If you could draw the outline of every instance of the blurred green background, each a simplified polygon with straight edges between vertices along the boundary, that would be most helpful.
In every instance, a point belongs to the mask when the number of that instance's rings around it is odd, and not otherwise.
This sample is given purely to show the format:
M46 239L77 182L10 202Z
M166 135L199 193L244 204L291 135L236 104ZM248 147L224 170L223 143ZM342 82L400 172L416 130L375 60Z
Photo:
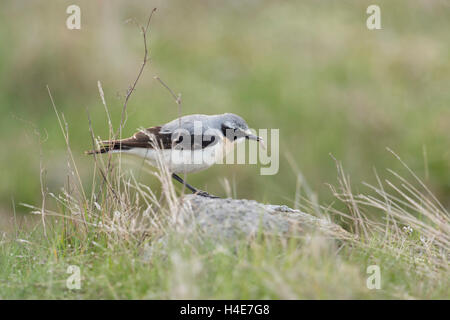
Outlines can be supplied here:
M335 181L336 171L330 153L342 161L353 182L373 181L373 166L382 174L384 168L399 169L401 164L385 150L388 146L401 156L448 207L450 200L450 6L448 1L417 0L399 1L240 1L1 1L0 8L0 126L1 152L0 215L6 220L13 210L12 202L40 204L40 151L36 129L45 140L42 145L43 165L48 169L46 183L50 191L57 192L64 184L67 173L67 157L64 140L57 123L46 88L50 87L57 106L69 123L70 142L82 176L87 186L91 183L93 160L82 153L92 147L86 109L91 114L95 135L108 137L107 119L97 88L97 80L101 81L114 125L117 129L126 90L135 78L143 56L143 39L136 26L125 21L132 17L144 24L152 7L158 8L151 25L150 41L151 59L129 103L124 136L132 135L137 128L161 124L178 116L178 109L171 96L153 77L158 75L177 93L182 93L182 114L234 112L244 117L252 128L280 128L280 170L276 176L260 176L258 166L240 165L220 166L189 176L188 181L213 193L224 195L223 178L229 179L239 197L292 205L297 182L296 174L285 157L290 154L321 202L332 200L326 183ZM366 27L366 6L377 3L381 8L382 30L369 31ZM68 30L66 9L71 3L81 6L81 30ZM140 180L157 188L157 179L142 173ZM17 206L16 210L26 212L26 208Z

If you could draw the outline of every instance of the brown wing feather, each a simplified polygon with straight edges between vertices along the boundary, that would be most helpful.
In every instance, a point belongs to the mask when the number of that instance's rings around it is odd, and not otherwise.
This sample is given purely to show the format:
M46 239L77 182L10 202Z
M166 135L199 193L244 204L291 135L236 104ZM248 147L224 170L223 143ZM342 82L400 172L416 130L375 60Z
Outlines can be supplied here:
M107 140L101 142L102 147L98 150L93 150L85 152L88 154L100 153L104 153L108 152L112 150L127 150L133 148L154 148L154 143L155 141L159 144L160 148L171 149L172 147L171 135L166 133L160 133L161 126L155 126L135 133L132 137L119 140Z
M219 141L218 137L213 135L203 135L199 137L192 135L185 142L182 135L175 135L173 138L171 133L161 133L161 126L156 126L138 132L129 138L118 140L113 140L101 141L101 149L88 151L85 153L90 154L106 153L112 150L128 150L134 148L154 148L154 142L156 141L161 149L172 149L176 146L182 146L185 148L190 148L193 150L202 149L215 144ZM198 144L197 140L201 141ZM188 145L182 145L183 143Z
M156 141L160 147L166 149L171 148L171 134L164 134L160 133L161 127L157 126L158 127L152 127L135 133L132 137L125 139L114 141L112 141L113 145L118 145L117 149L136 148L134 147L143 148L154 148L154 142ZM111 145L111 141L107 141L105 142Z

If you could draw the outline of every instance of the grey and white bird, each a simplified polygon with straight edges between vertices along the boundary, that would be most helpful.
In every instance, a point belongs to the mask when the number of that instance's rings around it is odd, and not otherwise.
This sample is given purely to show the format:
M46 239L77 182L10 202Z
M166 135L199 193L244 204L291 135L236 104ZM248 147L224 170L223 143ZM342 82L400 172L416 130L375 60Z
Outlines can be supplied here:
M137 132L132 137L123 139L102 141L99 149L85 152L89 154L114 153L132 154L143 158L150 164L156 166L162 162L169 170L173 178L183 184L195 194L212 197L211 195L192 186L185 182L178 174L186 174L204 170L221 160L233 149L235 145L248 139L258 141L264 146L262 138L254 135L243 118L235 114L226 113L218 115L212 115L194 114L181 117L163 125L151 127Z

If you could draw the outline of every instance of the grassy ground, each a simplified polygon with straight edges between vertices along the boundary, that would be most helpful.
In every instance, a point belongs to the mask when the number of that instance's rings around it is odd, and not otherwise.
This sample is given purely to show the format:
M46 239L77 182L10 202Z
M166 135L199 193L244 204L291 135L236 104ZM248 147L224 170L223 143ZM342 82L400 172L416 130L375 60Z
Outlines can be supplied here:
M163 185L163 198L159 198L148 188L128 176L121 180L117 170L109 170L103 183L94 186L92 195L85 195L75 180L59 195L51 197L59 204L57 212L33 207L40 220L31 232L17 226L16 234L2 239L0 255L0 298L75 299L325 299L448 299L450 295L448 259L449 249L449 214L415 175L409 171L414 184L394 172L392 178L377 186L368 186L368 194L353 194L342 167L338 162L339 184L332 188L334 196L346 206L348 210L340 211L316 203L298 191L298 197L302 199L302 210L325 218L340 217L340 222L356 237L352 240L331 238L325 234L294 232L288 237L274 238L262 232L257 238L217 243L185 231L176 216L187 213L165 169L154 173ZM81 289L67 289L69 265L79 267ZM380 271L380 288L374 289L367 284L373 271L368 271L368 267L376 265ZM165 246L155 246L149 259L145 259L146 249L162 235L170 237ZM108 168L99 160L98 165L99 177Z
M285 244L259 241L235 250L186 247L185 242L181 240L173 244L169 258L156 257L151 264L141 263L136 248L110 247L105 248L81 246L73 249L59 247L55 244L51 245L52 249L41 248L35 244L16 243L2 249L2 269L9 275L1 280L0 296L4 299L202 299L418 299L449 299L448 272L434 278L426 276L413 265L402 261L385 251L383 243L374 243L367 249L352 248L340 250L338 255L336 246L321 238L313 238L305 244L301 242ZM373 264L381 265L381 290L369 290L366 285L367 278L366 267ZM66 286L68 265L81 266L81 290L69 290ZM3 259L6 255L16 258L7 262Z
M174 1L166 2L118 1L98 2L78 1L82 11L82 30L72 31L65 29L65 8L73 2L4 1L0 6L0 141L5 151L0 153L0 165L3 169L0 190L0 298L448 298L448 207L450 203L450 116L448 104L450 76L449 6L440 1L380 1L383 30L370 31L365 27L366 7L373 2L262 1L196 2ZM253 128L280 128L280 172L273 176L260 176L258 166L220 166L189 177L190 182L216 194L291 205L316 215L329 217L360 238L352 243L328 240L318 235L282 240L263 238L233 247L200 246L187 243L170 222L178 203L172 192L160 203L161 180L142 169L139 163L122 162L123 171L134 170L126 176L104 169L120 196L111 195L98 172L103 166L82 154L92 146L86 108L91 116L95 136L108 137L106 114L96 84L101 80L114 128L118 126L126 89L134 79L142 58L142 40L135 25L123 21L134 16L142 23L153 6L158 7L150 33L150 61L129 104L124 136L133 134L136 128L164 123L178 116L178 107L164 88L153 78L158 75L182 96L182 114L235 112L243 116ZM157 254L150 264L140 261L141 247L165 231L174 237L168 252ZM45 87L49 85L57 105L67 121L73 160L68 156L65 142ZM379 265L382 273L382 290L369 290L366 285L368 265ZM66 289L67 266L81 266L82 290ZM340 170L336 189L327 187L337 174L331 154L344 163L352 178L350 183ZM426 190L386 147L393 149L426 184ZM150 207L155 213L141 225L134 219ZM414 182L409 185L384 168L407 174ZM375 166L385 186L380 190L378 175L372 173ZM149 195L141 183L149 186L158 196ZM41 175L46 197L42 204ZM362 180L377 188L364 187ZM232 191L225 187L227 178ZM33 204L34 209L19 204Z

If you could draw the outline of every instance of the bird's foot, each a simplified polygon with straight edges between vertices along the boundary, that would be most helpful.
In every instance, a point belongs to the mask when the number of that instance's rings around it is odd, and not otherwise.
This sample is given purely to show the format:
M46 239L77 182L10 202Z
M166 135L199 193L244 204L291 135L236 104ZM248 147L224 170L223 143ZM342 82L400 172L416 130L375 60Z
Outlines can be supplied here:
M210 194L205 191L199 190L195 192L194 193L194 194L200 196L213 199L219 199L220 197L213 195Z

